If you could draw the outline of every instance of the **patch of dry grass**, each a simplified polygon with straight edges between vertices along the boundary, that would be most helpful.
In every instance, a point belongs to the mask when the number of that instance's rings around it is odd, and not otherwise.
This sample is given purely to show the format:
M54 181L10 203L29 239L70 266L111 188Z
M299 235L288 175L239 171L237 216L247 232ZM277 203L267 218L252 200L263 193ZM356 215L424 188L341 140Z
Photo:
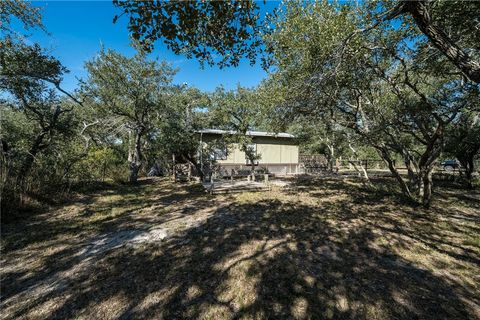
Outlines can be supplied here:
M173 184L164 180L147 180L138 186L120 186L85 195L70 203L26 220L2 226L1 297L2 319L27 318L142 318L261 319L274 318L307 319L311 318L342 319L350 318L391 319L480 319L480 242L480 193L444 187L435 194L435 205L428 211L406 204L391 192L389 179L374 181L377 189L368 189L353 180L325 178L298 180L291 190L274 189L270 191L210 196L195 184ZM157 230L166 230L167 238L161 241L132 242L128 235ZM114 236L124 234L120 244ZM116 239L115 246L107 245Z

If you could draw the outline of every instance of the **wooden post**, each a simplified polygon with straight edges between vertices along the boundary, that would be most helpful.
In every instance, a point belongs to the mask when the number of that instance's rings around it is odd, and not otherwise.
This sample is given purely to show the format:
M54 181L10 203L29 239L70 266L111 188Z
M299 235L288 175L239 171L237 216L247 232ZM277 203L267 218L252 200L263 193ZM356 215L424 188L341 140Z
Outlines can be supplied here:
M106 181L105 180L106 170L106 161L105 159L103 163L102 178L102 182Z
M233 185L234 180L233 175L233 169L231 169L230 174L230 180Z
M172 179L175 183L176 179L176 163L175 154L172 154Z
M269 175L268 174L264 174L264 183L267 184L269 183Z

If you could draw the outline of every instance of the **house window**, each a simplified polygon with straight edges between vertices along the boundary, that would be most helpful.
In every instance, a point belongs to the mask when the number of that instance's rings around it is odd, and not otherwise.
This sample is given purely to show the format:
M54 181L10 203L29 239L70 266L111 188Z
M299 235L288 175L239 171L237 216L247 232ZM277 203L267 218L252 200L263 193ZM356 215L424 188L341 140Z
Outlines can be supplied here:
M227 160L228 152L227 153L227 148L226 146L224 147L220 147L214 148L211 154L211 160Z

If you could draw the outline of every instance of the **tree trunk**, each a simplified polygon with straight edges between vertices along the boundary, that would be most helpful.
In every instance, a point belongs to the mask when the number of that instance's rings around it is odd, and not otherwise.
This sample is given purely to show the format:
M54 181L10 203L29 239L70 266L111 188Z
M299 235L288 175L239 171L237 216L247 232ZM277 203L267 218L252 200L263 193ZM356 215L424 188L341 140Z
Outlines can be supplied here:
M349 162L353 165L355 170L359 173L359 175L365 183L370 184L371 184L367 171L359 159L358 155L356 151L349 142L349 147L353 153L355 157L355 161L353 161L349 160ZM356 160L358 162L358 166L361 168L359 170L357 166L355 163Z
M388 166L390 171L399 184L403 194L409 198L409 199L414 200L414 199L407 184L403 179L396 168L394 162L390 157L388 153L384 148L380 147L376 147L382 159L386 162Z
M362 173L362 179L365 181L369 184L370 184L370 180L366 169L361 163L361 160L360 163L360 169Z
M468 160L468 164L466 168L465 167L466 172L466 176L467 182L469 188L473 188L473 182L472 177L473 179L474 165L474 156L471 156Z
M417 195L419 198L423 197L423 184L420 177L419 172L418 164L416 162L410 155L404 153L404 159L408 174L409 182L410 189L414 191Z
M418 198L418 199L422 199L424 196L424 186L423 177L421 173L419 173L416 179L416 194Z
M444 123L438 123L437 127L434 134L430 138L423 153L420 158L418 162L419 174L419 190L418 195L421 200L423 206L427 208L430 206L431 199L432 193L432 175L433 165L436 160L440 154L442 150L442 141L444 134Z
M329 171L333 172L334 170L335 164L335 156L334 147L332 145L326 144L327 147L329 151L329 160L328 158L329 166Z
M480 63L474 60L457 45L443 30L432 24L427 1L403 1L404 9L405 11L410 13L419 29L424 33L433 44L439 50L458 68L470 79L476 83L480 83Z
M172 181L175 182L177 177L176 176L176 159L175 154L172 154Z
M137 182L138 178L138 174L140 170L142 164L141 157L141 146L142 130L136 130L134 139L134 143L129 145L129 149L128 161L130 174L129 175L129 183L133 183Z
M129 162L129 172L130 170L129 178L129 182L132 183L136 183L138 179L138 173L140 169L140 167L137 163L133 162Z
M415 185L416 175L416 171L414 167L410 158L406 156L405 155L404 161L405 159L405 164L406 166L409 179L411 185Z
M250 158L251 166L251 180L254 181L255 181L255 165L254 161L256 161L252 158Z
M473 181L472 181L474 169L474 158L475 154L473 154L467 153L457 157L463 167L465 171L465 177L466 183L468 188L473 188Z
M432 168L428 168L427 170L423 171L421 171L421 178L423 186L422 204L425 208L429 208L430 206L432 194Z
M404 195L405 195L411 199L413 199L412 195L408 186L403 179L395 167L393 163L393 161L387 161L387 163L391 172L392 173L399 184Z
M368 184L370 184L370 180L367 172L365 168L361 163L361 161L357 160L350 160L349 158L348 162L353 166L355 170L358 174L361 179ZM357 162L359 163L356 163Z
M20 187L22 191L26 191L26 184L27 178L32 168L35 158L40 151L46 147L43 143L46 133L48 132L42 131L35 139L29 151L20 168L17 178L17 183Z

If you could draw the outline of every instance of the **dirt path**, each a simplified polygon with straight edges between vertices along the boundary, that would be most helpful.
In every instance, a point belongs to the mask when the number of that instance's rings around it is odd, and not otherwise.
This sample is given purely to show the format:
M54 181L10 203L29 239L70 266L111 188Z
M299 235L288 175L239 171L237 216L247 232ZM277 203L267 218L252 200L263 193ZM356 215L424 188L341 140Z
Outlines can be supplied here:
M437 205L427 212L411 207L384 193L374 193L355 182L336 179L324 179L320 181L300 181L295 189L210 196L199 185L175 185L163 180L148 181L138 187L120 187L95 193L31 219L2 228L1 289L1 319L52 319L56 318L103 319L133 318L266 319L350 318L397 319L480 318L478 277L480 261L478 194L466 195L454 189L437 196Z

